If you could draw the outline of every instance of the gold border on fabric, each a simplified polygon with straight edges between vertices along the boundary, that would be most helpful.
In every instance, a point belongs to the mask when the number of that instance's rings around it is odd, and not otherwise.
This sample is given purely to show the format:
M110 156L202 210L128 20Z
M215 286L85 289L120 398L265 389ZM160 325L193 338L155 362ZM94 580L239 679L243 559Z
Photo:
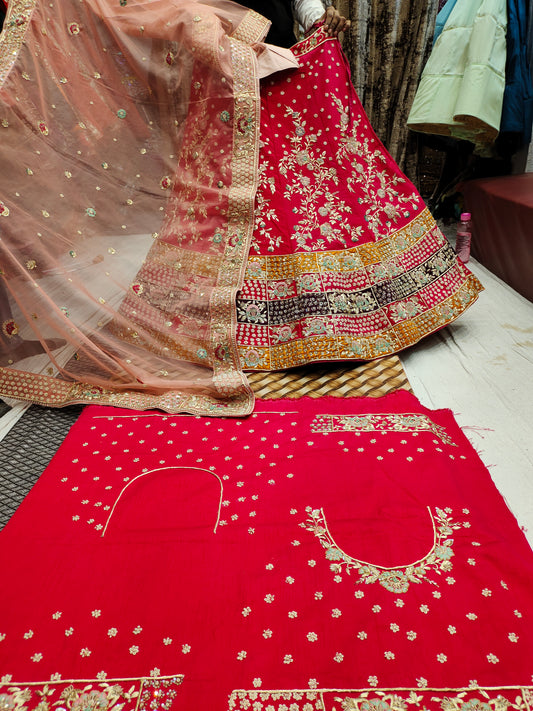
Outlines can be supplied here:
M76 706L83 708L97 708L103 711L114 708L124 711L150 711L154 706L155 701L157 708L167 711L171 708L177 695L177 688L183 683L184 675L146 677L87 679L62 679L45 681L27 682L8 681L6 676L0 679L0 692L3 704L2 708L17 711L34 711L56 707L61 704L70 708Z
M288 343L267 346L251 345L239 345L239 351L244 368L251 371L262 371L281 370L314 362L355 360L368 361L397 353L417 343L423 338L443 328L453 322L470 306L476 301L482 288L476 277L471 274L454 294L429 310L413 318L384 329L377 333L369 333L358 336L345 334L339 335L311 336ZM253 353L253 365L250 359L250 353ZM444 313L450 314L447 318Z
M322 25L305 39L301 40L291 49L296 57L301 56L311 51L320 45L325 43L327 41L338 41L335 37L329 36L323 25Z
M268 283L296 274L342 274L348 272L359 272L365 289L380 285L372 275L374 267L399 258L409 260L409 253L421 248L426 242L425 250L431 250L430 256L440 255L449 256L450 267L403 299L399 297L390 306L420 296L423 305L425 290L429 295L429 301L432 305L403 320L391 321L382 305L374 311L347 314L339 312L339 317L350 320L352 327L343 333L328 332L272 343L268 324L252 325L253 339L259 340L253 330L260 330L262 338L269 341L266 345L245 342L246 323L242 324L239 339L239 351L243 367L250 371L268 371L300 366L312 362L358 360L367 361L397 353L451 323L476 301L483 287L475 276L457 262L449 244L438 229L429 209L425 208L415 219L385 239L344 249L310 253L305 252L282 255L253 255L249 260L246 282ZM448 283L447 294L436 304L433 293L440 286Z
M232 35L234 39L241 41L248 45L250 45L263 40L271 24L269 20L251 9L246 15L244 19Z
M228 711L242 711L252 708L256 711L281 711L289 708L293 711L358 711L372 709L386 711L426 711L430 709L447 709L451 711L457 711L469 709L484 709L488 711L497 711L501 709L523 711L532 707L533 699L533 686L481 686L436 688L428 687L426 679L419 679L420 687L379 688L375 677L376 687L354 689L316 688L312 689L240 690L233 691L229 698Z
M251 47L235 39L230 39L231 55L234 72L234 90L235 98L233 130L232 181L229 194L227 238L224 257L218 276L217 285L213 290L210 303L212 316L211 337L211 346L214 357L214 382L221 393L230 393L238 382L242 383L242 394L249 394L253 400L253 394L245 379L244 373L239 368L240 361L236 340L237 319L236 308L236 297L243 284L250 244L254 227L254 204L258 181L259 140L260 120L259 82L255 66L255 56ZM227 349L227 357L217 358L216 353L222 347ZM246 413L240 412L235 414L249 414L251 407Z
M30 22L32 14L38 0L10 0L8 6L3 28L0 34L0 87L2 86L16 60Z
M324 413L316 415L311 425L311 431L319 433L350 432L364 433L373 432L430 432L441 439L443 443L453 446L457 446L448 434L445 428L435 423L426 415L415 413L406 413L390 414L380 413L345 415Z

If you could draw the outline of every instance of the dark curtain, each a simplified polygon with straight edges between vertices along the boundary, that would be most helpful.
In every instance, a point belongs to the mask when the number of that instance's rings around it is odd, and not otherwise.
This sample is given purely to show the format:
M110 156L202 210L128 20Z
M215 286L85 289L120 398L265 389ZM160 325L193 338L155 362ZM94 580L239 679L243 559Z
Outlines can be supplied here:
M364 0L336 0L336 6L343 14L351 18L352 28L344 39L343 45L351 66L353 83L374 129L399 166L415 184L420 185L419 147L423 139L408 130L406 123L423 67L430 53L439 0L381 0L375 3Z

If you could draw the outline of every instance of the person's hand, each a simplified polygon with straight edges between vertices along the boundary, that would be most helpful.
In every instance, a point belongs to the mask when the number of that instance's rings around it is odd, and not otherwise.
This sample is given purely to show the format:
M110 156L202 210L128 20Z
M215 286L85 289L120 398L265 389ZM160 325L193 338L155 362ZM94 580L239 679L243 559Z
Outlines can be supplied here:
M339 13L333 6L329 6L324 14L320 19L325 25L330 36L338 36L339 32L345 32L351 27L351 21Z

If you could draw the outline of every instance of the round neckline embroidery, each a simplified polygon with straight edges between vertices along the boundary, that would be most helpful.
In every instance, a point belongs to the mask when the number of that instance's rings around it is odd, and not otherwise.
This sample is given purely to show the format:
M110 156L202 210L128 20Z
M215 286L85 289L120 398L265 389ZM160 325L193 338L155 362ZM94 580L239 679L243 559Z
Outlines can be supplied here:
M462 523L452 521L450 509L445 510L435 507L435 515L428 505L427 510L433 525L433 544L427 554L413 563L390 567L382 566L355 558L346 553L335 541L329 529L323 509L305 508L309 518L299 526L313 533L320 541L325 550L325 558L330 561L330 569L337 577L342 572L344 565L348 574L354 571L360 576L356 584L378 583L394 594L407 592L411 583L427 582L433 585L438 585L438 581L427 576L432 573L438 575L449 572L453 567L451 559L454 555L453 546L454 541L452 537L453 531L462 528Z
M220 492L217 515L213 533L216 534L220 521L224 487L221 478L213 471L202 467L188 466L166 466L153 469L142 473L132 479L122 488L111 509L102 532L101 537L105 537L107 531L112 517L123 495L129 487L142 478L162 471L179 470L194 470L204 472L213 476L218 480L220 487Z

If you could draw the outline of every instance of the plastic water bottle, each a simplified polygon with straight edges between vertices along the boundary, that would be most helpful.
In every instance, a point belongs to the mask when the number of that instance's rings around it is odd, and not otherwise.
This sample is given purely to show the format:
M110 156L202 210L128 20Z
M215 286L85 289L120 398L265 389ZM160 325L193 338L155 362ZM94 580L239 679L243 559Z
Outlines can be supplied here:
M463 263L468 263L470 256L471 241L472 235L472 229L471 214L466 212L460 214L460 220L457 225L456 242L455 252L459 258Z

